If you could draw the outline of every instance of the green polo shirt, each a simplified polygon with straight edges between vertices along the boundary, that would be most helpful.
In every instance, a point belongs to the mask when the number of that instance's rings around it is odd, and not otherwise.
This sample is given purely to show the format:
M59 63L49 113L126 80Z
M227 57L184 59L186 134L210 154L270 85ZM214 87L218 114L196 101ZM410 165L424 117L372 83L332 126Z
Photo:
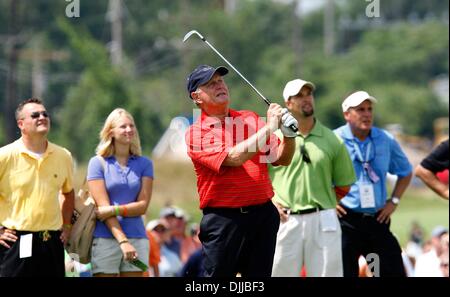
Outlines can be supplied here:
M337 201L336 195L334 191L334 186L348 186L354 183L356 179L353 165L343 141L329 129L316 120L315 124L309 135L296 137L296 149L290 166L269 166L269 171L275 193L274 200L285 207L289 207L292 211L296 211L313 207L318 205L325 209L335 208ZM304 161L300 152L302 144L304 145L311 161L309 164ZM277 135L282 138L281 131L277 130Z

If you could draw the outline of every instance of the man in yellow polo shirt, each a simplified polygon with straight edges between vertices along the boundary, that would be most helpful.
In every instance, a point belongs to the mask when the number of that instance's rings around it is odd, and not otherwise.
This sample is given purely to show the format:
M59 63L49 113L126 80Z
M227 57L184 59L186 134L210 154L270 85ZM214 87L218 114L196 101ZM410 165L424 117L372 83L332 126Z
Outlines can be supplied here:
M7 276L64 276L65 272L64 263L64 245L70 234L70 223L74 202L72 157L69 151L48 141L47 137L50 127L50 118L43 104L39 99L31 98L20 103L16 111L17 124L21 132L21 138L10 144L0 148L0 227L2 225L0 247L0 277ZM61 205L58 198L60 191L63 197Z

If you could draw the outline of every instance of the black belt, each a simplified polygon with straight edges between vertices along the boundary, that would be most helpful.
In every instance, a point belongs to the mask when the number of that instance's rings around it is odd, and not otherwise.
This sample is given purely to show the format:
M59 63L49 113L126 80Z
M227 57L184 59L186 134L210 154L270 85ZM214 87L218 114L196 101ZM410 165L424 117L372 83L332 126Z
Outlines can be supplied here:
M35 235L43 241L47 241L53 236L58 239L61 234L61 231L57 230L53 230L33 231L23 231L11 229L15 231L17 236L23 235L30 234L30 233Z
M222 207L207 207L203 209L203 212L209 212L220 211L231 212L244 213L242 214L253 212L256 210L265 206L272 202L269 200L270 201L261 204L246 206L232 208Z
M293 211L287 208L284 208L283 211L285 214L296 215L300 215L312 213L320 211L324 209L320 206L316 206L316 207L304 209L296 211Z
M347 213L347 215L354 216L354 217L367 218L376 218L378 215L380 211L379 211L376 213L368 213L358 212L353 210L346 207L341 204L339 204Z

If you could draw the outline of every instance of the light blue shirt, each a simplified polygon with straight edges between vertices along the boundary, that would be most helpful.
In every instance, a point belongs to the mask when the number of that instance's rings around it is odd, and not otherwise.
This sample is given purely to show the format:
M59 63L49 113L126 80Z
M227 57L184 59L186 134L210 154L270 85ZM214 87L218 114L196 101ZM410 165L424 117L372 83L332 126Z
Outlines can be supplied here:
M352 134L349 123L334 130L334 132L343 139L352 161L358 181L352 185L350 192L340 201L344 206L357 212L371 213L375 213L384 206L387 200L387 191L386 184L387 172L400 178L407 176L412 172L412 167L406 156L397 142L391 134L384 130L376 127L372 127L370 134L364 141L361 141ZM361 208L359 186L363 182L369 182L373 184L375 200L375 208ZM357 155L357 150L355 150L355 144L359 147L363 160L367 160L379 178L377 182L372 182L365 172L361 159ZM371 148L368 157L366 155L368 143L371 143Z
M110 205L122 205L137 201L138 196L140 192L142 184L142 176L153 178L153 165L152 161L145 157L139 156L131 156L126 167L122 168L113 155L104 159L105 161L105 171L101 160L96 156L90 159L87 172L87 180L104 179L106 188L110 201ZM147 238L144 224L141 216L129 217L124 217L118 216L117 218L126 236L130 238ZM101 221L97 220L96 226L94 232L94 237L114 238L108 227Z

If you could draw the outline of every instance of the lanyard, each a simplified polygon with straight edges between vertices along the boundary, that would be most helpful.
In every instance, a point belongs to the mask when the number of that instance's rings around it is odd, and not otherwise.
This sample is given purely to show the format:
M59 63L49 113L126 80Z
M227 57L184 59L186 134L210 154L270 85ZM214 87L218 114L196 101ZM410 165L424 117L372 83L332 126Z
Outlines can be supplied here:
M374 183L378 182L379 178L378 176L372 168L370 164L370 155L372 147L372 141L369 140L369 143L367 144L365 156L365 160L364 160L360 149L358 144L357 144L355 140L353 140L353 143L357 159L362 163L363 168L363 172L362 172L364 176L368 176L370 180Z
M358 144L357 144L355 140L353 140L356 156L361 163L366 164L364 163L369 163L369 159L372 145L372 143L370 140L366 147L365 160L364 160L360 149Z

